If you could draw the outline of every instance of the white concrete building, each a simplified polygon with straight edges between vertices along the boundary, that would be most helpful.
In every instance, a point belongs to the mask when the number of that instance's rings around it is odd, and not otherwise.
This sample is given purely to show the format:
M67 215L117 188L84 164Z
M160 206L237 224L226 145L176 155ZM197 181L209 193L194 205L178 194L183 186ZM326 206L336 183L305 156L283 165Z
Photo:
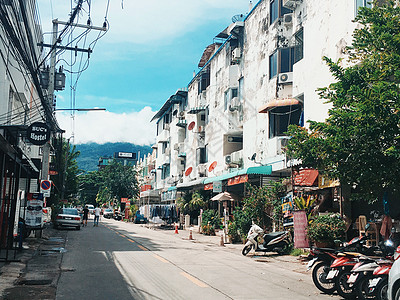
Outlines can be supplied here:
M324 121L330 106L318 97L317 89L328 86L333 79L322 57L326 56L336 60L344 56L344 47L350 45L353 31L357 25L353 20L359 7L369 5L365 0L343 0L329 1L307 0L260 0L248 14L234 16L233 23L216 36L215 42L207 47L199 63L200 70L188 85L186 100L175 104L170 98L153 119L157 119L157 189L166 189L176 186L178 190L204 187L216 181L222 181L224 191L247 180L265 184L266 180L289 176L291 166L282 150L287 141L285 133L289 124L307 125L307 120ZM175 128L177 119L186 123L187 127ZM184 153L184 159L178 153Z

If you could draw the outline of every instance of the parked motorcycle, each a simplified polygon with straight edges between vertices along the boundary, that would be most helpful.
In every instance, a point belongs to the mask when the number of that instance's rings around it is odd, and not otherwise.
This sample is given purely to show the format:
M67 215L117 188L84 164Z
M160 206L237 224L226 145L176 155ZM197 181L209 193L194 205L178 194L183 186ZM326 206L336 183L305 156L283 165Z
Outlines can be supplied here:
M289 231L277 232L268 233L263 235L263 242L261 245L258 240L258 237L263 234L263 230L258 226L254 224L250 229L248 234L246 243L241 253L245 256L254 248L254 252L277 252L280 254L284 252L287 247L292 241L291 235Z
M378 262L381 258L361 256L357 260L359 261L355 265L351 271L351 275L348 277L347 284L352 287L354 292L359 299L370 299L369 290L369 282L373 275L374 270L379 266Z
M368 286L368 290L367 295L375 299L380 300L387 300L388 298L387 292L388 286L388 278L389 272L393 264L393 260L386 260L378 262L379 266L374 270L373 274L373 278L369 280Z
M317 288L323 292L328 294L332 294L336 290L334 278L328 279L327 277L331 269L331 265L338 257L338 253L340 253L347 250L347 251L354 250L358 252L365 253L369 251L369 249L367 249L362 245L367 238L367 236L362 236L353 238L350 242L344 244L342 248L338 249L324 248L319 248L313 247L310 251L310 256L313 257L308 263L307 267L307 271L313 268L312 274L312 278L314 283ZM369 225L365 227L368 229Z

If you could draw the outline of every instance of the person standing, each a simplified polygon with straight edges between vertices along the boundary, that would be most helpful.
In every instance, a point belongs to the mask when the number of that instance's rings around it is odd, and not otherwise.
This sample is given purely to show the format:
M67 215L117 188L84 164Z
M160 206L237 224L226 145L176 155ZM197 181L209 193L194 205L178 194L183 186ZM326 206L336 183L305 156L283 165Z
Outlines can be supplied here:
M94 225L92 226L98 226L100 216L101 210L97 205L96 208L94 210Z
M87 225L89 210L87 206L85 206L83 210L83 226L87 226Z

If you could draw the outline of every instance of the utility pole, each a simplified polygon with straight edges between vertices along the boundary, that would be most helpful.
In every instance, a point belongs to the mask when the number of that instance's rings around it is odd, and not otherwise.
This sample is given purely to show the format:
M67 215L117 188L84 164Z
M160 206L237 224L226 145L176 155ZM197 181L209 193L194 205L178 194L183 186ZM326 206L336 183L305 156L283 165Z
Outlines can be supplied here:
M56 63L56 49L62 49L69 50L77 52L87 52L88 56L92 51L91 49L85 49L65 47L57 45L60 41L58 39L58 24L96 30L106 31L108 29L105 27L96 27L94 26L77 24L73 23L75 17L80 9L82 4L82 0L80 0L78 4L75 8L68 23L55 19L53 21L53 29L52 44L50 45L41 43L38 45L51 48L49 72L49 79L48 96L49 106L53 108L55 85ZM49 140L43 147L42 171L41 176L41 180L47 180L49 176L50 154L51 145ZM64 29L62 32L66 31Z

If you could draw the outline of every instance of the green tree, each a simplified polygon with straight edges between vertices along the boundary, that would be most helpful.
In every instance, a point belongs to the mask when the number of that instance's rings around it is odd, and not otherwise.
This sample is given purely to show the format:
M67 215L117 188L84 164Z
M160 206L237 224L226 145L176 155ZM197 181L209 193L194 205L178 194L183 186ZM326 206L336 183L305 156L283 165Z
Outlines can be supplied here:
M341 182L355 187L359 194L372 200L383 197L384 192L399 188L400 162L400 84L400 8L395 6L391 0L387 4L379 5L375 1L373 8L361 8L355 20L363 26L354 32L352 45L346 49L350 66L343 66L342 61L334 62L329 58L323 57L336 81L328 87L319 90L320 97L333 105L325 122L310 121L309 130L292 125L287 132L291 137L287 149L289 156L301 159L304 166L314 167L324 171L332 178L338 178Z
M110 199L114 198L118 199L119 202L121 198L130 198L128 199L136 198L139 194L139 189L136 174L136 172L132 166L125 166L118 162L114 160L104 168L99 171L99 177L101 184L98 185L103 189L103 194L105 191L105 187Z
M69 143L69 140L62 138L56 138L53 142L55 149L55 155L52 160L52 164L57 174L50 176L53 182L55 187L54 195L50 204L59 204L60 199L66 199L70 202L75 202L78 193L79 183L78 175L83 171L78 168L77 159L80 154L80 152L76 150L76 146Z
M265 229L269 227L273 221L274 222L279 223L282 217L281 204L281 198L287 190L281 181L272 181L267 185L260 187L247 184L246 187L248 194L244 200L244 205L243 210L245 211L245 215L247 216L259 226Z
M96 198L99 191L99 186L100 186L102 182L98 171L92 171L87 173L80 176L79 177L79 185L80 189L79 190L80 200L82 205L87 204L91 204L95 205L96 203Z

